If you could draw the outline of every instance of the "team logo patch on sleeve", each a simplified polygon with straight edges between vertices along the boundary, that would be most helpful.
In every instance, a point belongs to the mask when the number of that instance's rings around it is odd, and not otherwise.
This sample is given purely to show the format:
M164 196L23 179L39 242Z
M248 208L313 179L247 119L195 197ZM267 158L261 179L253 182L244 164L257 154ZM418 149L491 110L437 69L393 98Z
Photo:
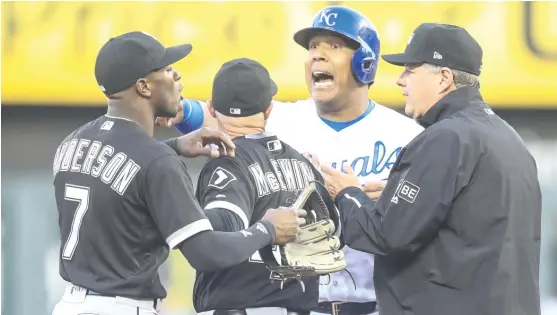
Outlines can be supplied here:
M214 171L209 181L209 182L208 186L213 187L220 189L222 189L226 187L229 183L237 179L236 178L236 177L229 171L219 166Z
M414 203L415 200L421 188L414 184L413 184L406 180L404 180L400 185L398 189L397 196L402 199L410 203Z

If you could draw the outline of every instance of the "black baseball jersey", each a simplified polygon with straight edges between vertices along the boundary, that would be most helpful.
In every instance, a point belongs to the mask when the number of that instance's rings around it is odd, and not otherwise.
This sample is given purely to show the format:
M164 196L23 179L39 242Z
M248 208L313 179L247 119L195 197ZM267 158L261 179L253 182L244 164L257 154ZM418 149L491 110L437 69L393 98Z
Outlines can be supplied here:
M174 248L184 240L199 232L213 229L197 203L186 168L182 161L169 146L153 138L134 122L122 119L115 119L103 116L77 129L66 138L57 149L53 165L55 194L59 215L59 224L61 233L60 274L64 280L102 294L140 298L163 298L167 296L156 270L168 258L169 248Z
M235 138L236 150L236 158L223 157L209 160L200 173L196 195L203 209L226 209L241 217L244 229L262 218L267 209L291 205L300 190L316 179L322 182L322 178L318 171L299 153L276 137L267 133L261 133ZM312 310L318 305L318 277L309 277L304 280L306 290L303 294L301 285L295 280L288 280L281 291L279 282L271 283L269 278L270 272L265 266L256 252L250 259L236 266L218 272L206 273L197 273L194 289L194 306L197 312L219 309L237 309L259 307L283 307L298 310Z

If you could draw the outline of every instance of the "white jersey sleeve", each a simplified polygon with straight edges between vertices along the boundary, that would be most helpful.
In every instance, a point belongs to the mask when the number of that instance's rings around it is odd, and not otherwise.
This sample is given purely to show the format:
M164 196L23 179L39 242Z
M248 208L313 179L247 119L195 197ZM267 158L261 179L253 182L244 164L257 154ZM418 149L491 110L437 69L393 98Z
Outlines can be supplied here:
M314 103L312 99L307 99L294 102L285 102L273 101L273 108L266 124L265 130L278 136L283 141L289 144L296 142L292 141L309 126L309 121L317 119L318 117Z

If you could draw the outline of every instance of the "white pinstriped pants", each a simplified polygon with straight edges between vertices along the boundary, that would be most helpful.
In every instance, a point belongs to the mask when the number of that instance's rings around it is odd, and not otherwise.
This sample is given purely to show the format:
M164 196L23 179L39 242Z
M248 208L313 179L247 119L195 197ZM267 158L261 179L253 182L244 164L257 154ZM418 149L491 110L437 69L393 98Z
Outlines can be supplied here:
M53 310L52 315L158 315L162 303L158 302L155 309L153 301L138 300L121 297L109 297L94 295L86 295L87 290L70 284L66 286L64 294Z

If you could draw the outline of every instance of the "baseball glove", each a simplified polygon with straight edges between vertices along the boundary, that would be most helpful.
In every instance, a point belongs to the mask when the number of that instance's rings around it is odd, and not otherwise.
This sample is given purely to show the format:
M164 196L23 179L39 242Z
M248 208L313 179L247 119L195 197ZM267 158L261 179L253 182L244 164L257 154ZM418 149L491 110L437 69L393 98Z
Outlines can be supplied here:
M339 238L335 236L340 223L338 211L327 192L320 193L315 184L311 184L299 193L295 201L290 208L304 209L309 213L306 217L306 223L301 229L296 240L285 245L278 245L278 251L273 252L271 247L266 247L260 250L260 255L267 268L271 271L271 280L283 281L290 279L297 279L303 286L303 282L300 281L303 276L316 276L325 275L345 269L346 265ZM322 195L326 194L324 199Z

